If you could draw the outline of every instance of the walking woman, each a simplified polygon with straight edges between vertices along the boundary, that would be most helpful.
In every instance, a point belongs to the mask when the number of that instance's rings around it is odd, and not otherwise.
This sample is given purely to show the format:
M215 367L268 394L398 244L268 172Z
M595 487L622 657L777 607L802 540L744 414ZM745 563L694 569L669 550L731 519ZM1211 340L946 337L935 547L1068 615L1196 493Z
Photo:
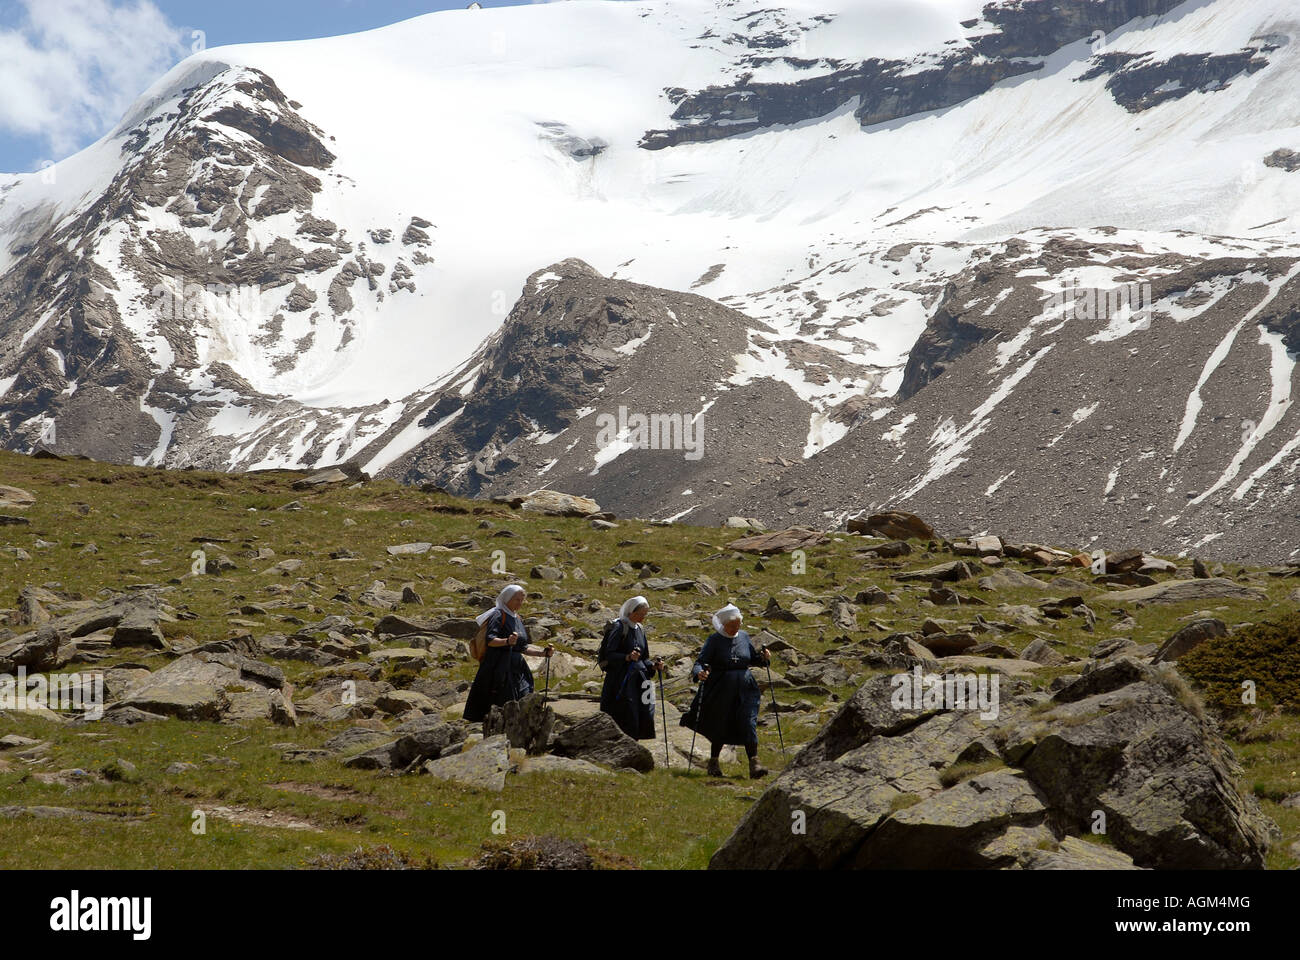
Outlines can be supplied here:
M529 645L526 628L518 612L526 595L524 587L513 583L501 591L493 608L476 618L480 626L487 620L487 646L469 693L464 712L464 720L481 722L492 708L524 697L534 691L533 677L524 655L551 657L553 646L540 648Z
M714 631L708 638L692 672L701 683L698 715L693 728L711 742L711 753L706 772L712 776L723 777L719 761L723 745L744 746L749 760L749 775L751 779L761 778L769 772L758 762L757 720L761 698L760 687L750 671L750 667L770 662L770 652L754 648L747 632L741 629L742 613L737 607L729 604L712 617Z
M603 656L607 664L601 699L601 710L611 716L625 733L634 739L645 740L655 738L654 703L652 679L663 667L662 659L651 663L648 645L642 625L649 610L648 601L641 595L626 600L621 609L619 618L611 623L603 647Z

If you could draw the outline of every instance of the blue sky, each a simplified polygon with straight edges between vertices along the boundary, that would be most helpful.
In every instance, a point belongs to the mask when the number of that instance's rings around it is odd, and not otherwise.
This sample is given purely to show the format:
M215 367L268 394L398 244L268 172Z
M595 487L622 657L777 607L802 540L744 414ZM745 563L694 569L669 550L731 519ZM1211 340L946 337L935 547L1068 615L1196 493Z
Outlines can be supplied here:
M468 0L143 0L0 0L0 172L28 172L72 154L107 133L146 86L190 52L196 29L207 47L246 42L288 40L337 35L375 28L437 10L465 8ZM521 0L480 0L484 7L514 6Z

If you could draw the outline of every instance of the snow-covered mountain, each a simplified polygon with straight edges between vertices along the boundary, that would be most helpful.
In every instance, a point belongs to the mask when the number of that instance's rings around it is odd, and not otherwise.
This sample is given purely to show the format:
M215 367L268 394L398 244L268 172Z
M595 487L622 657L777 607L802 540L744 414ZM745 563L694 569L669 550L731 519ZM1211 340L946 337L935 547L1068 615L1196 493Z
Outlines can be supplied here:
M636 514L711 520L730 513L826 521L874 504L916 508L948 528L976 522L1084 543L1139 538L1147 548L1287 558L1294 550L1300 418L1290 407L1300 302L1300 12L1291 0L798 0L773 5L755 0L580 1L433 14L369 33L324 40L209 49L162 77L104 140L39 175L0 176L0 442L142 463L235 469L342 462L483 494L554 485ZM678 434L670 449L641 449L637 415Z

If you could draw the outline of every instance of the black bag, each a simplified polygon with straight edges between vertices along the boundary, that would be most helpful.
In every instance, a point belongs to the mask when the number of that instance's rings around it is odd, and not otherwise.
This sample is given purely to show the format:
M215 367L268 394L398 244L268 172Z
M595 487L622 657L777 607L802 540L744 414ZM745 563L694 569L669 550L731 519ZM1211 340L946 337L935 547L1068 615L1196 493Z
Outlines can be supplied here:
M611 646L611 640L614 636L615 627L623 627L620 636L626 633L627 628L621 618L607 622L597 654L597 663L602 672L607 672L608 666L609 650Z

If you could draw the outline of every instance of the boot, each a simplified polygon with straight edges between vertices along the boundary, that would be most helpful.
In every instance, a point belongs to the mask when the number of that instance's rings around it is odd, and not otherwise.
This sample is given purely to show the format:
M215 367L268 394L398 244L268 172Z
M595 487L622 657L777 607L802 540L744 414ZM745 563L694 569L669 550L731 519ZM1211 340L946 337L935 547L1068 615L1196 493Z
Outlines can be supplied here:
M710 758L707 764L706 771L707 775L720 778L724 776L718 758Z
M749 759L749 775L750 779L758 779L766 776L770 772L760 764L756 756Z

